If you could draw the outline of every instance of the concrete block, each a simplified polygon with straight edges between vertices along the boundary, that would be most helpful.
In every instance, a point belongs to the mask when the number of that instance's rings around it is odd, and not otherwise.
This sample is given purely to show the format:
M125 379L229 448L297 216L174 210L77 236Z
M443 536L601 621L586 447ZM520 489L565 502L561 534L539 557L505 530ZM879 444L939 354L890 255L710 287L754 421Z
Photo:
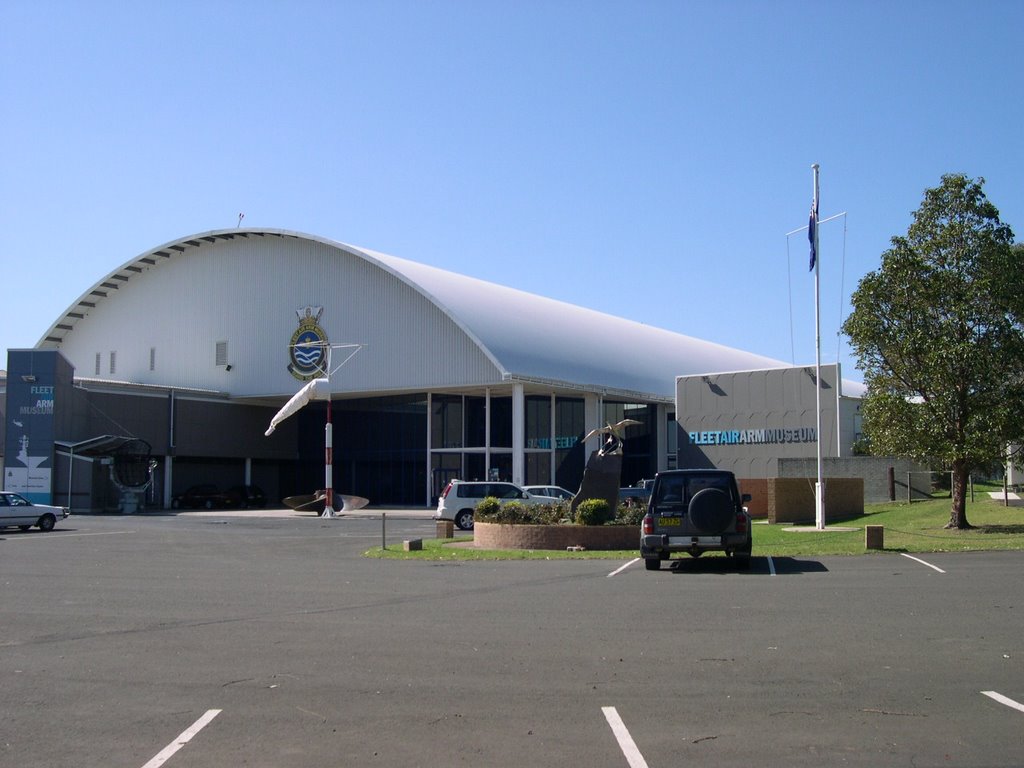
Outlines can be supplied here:
M865 528L865 545L866 549L884 549L884 527L880 525L867 525Z
M454 525L452 521L440 520L436 522L436 533L435 537L439 539L449 539L454 538Z
M410 551L419 551L423 549L422 543L422 539L415 539L411 540L403 540L403 551L409 552Z

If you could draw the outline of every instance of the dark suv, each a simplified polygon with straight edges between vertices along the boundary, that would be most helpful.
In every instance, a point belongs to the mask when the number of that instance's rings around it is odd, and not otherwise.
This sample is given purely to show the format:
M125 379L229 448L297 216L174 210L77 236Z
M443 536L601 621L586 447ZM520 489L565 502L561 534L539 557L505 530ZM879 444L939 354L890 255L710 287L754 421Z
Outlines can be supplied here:
M253 485L239 485L228 489L224 494L227 500L228 506L247 509L256 508L264 508L267 503L267 498L264 492L259 486Z
M721 470L674 470L658 473L655 478L647 513L642 522L640 541L640 553L648 570L658 570L662 561L669 560L672 553L687 553L694 557L713 550L723 551L742 567L749 567L752 545L751 518L743 504L752 498L747 494L740 495L733 472Z

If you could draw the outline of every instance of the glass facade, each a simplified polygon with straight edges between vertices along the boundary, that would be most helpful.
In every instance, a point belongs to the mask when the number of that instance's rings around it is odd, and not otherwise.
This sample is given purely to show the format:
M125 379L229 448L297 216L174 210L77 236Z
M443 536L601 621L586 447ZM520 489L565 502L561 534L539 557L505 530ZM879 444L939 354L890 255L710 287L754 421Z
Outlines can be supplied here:
M511 396L485 396L433 395L431 409L431 494L436 499L450 479L511 481L513 477L513 401ZM565 398L548 395L529 395L524 398L524 484L558 484L573 490L579 487L585 462L584 449L580 442L585 432L584 398ZM488 425L490 441L487 445Z
M555 484L574 492L580 488L586 459L584 445L581 441L586 432L585 402L583 398L560 398L555 399L555 443L553 447L555 463Z
M547 485L552 483L552 454L551 450L552 432L552 398L548 396L526 396L524 405L525 429L525 471L526 485L541 484Z
M585 434L585 401L581 398L554 397L549 395L526 396L524 405L525 465L525 485L559 485L573 491L579 488L585 463L584 448L581 441Z
M434 502L450 479L513 481L513 397L483 397L475 395L413 395L332 401L332 418L334 425L333 483L336 491L367 497L374 504L407 504L417 506ZM523 471L525 484L556 484L573 491L579 488L587 458L582 440L586 430L586 410L584 398L529 395L524 398L523 423L524 452ZM657 460L655 420L657 408L642 404L604 402L600 423L615 423L627 417L642 424L627 428L622 479L624 486L654 475ZM307 493L323 486L325 403L307 407L300 415L299 453L294 472L295 493Z
M419 506L423 504L427 470L426 453L427 398L424 394L417 395L332 401L333 444L333 485L336 492L367 497L372 504L406 504ZM308 493L324 486L324 427L326 423L326 403L306 408L299 414L300 422L298 493ZM455 411L447 412L446 428L455 417Z
M602 424L615 424L625 419L640 421L640 424L627 427L624 434L622 476L621 481L623 486L630 486L643 479L653 478L657 468L657 432L656 428L657 408L646 404L611 402L605 402L602 417Z
M460 448L464 446L463 423L463 397L456 395L434 395L432 399L431 412L431 445L435 448Z
M432 503L451 479L511 481L512 477L512 397L506 396L489 398L469 395L432 395L431 402L430 494Z

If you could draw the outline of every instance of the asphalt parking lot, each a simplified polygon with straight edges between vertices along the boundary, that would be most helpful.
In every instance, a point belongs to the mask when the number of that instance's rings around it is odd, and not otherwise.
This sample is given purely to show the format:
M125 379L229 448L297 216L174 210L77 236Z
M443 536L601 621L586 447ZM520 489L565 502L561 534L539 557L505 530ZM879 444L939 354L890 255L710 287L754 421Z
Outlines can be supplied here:
M380 519L205 515L73 517L48 534L0 529L0 655L4 694L0 702L0 766L133 768L235 766L617 766L1019 766L1024 764L1024 631L1020 590L1024 553L935 554L914 559L890 552L855 558L766 558L755 555L750 572L733 572L721 561L704 558L652 573L629 561L402 562L365 558L360 553L381 543ZM388 544L434 535L432 521L388 515Z

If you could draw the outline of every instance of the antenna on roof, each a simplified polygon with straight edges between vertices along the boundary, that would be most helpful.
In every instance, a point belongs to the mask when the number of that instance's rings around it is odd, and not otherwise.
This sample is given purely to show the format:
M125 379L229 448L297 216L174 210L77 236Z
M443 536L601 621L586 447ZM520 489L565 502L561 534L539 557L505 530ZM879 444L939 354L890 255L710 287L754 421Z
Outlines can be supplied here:
M245 214L240 212L238 215L238 221L236 227L240 227Z

